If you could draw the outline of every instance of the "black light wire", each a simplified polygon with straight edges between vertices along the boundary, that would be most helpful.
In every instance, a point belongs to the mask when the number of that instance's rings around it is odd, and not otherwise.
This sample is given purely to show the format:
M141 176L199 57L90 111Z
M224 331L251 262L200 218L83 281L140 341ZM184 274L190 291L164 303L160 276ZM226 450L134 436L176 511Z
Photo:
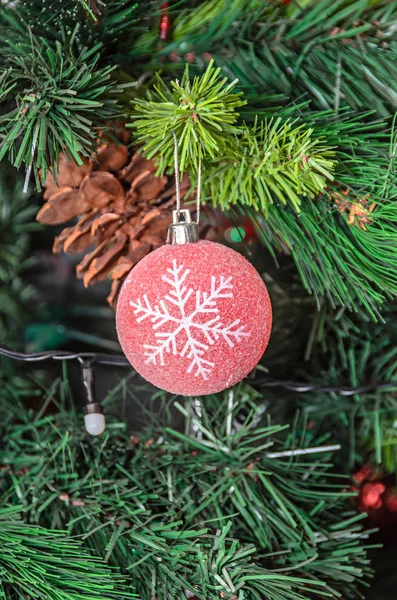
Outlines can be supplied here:
M0 344L0 354L10 359L34 363L48 360L63 361L77 360L82 365L88 365L92 366L98 364L116 367L132 367L125 356L121 355L101 353L83 353L54 350L36 353L24 353L16 351L4 345ZM262 388L281 388L291 391L301 393L313 392L334 393L347 397L352 395L397 388L397 381L373 382L354 387L333 385L309 384L302 382L287 380L279 380L265 377L266 378L247 380Z

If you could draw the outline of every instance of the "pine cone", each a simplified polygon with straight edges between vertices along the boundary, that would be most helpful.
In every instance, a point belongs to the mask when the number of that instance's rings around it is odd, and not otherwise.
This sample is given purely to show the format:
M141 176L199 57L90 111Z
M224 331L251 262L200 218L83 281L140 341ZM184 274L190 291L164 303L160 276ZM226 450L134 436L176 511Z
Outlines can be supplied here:
M60 155L59 170L55 183L49 173L44 194L45 203L37 215L37 220L49 225L61 224L77 216L78 220L75 225L65 228L55 240L53 248L54 253L64 252L71 253L89 251L76 268L77 277L82 278L86 287L105 279L110 275L114 282L107 302L114 307L118 293L126 276L133 266L147 254L165 243L175 201L175 184L166 176L156 176L154 162L146 159L136 150L129 159L128 149L124 144L107 143L99 147L95 160L86 160L81 167ZM190 185L188 177L184 176L181 185L181 197L185 195Z

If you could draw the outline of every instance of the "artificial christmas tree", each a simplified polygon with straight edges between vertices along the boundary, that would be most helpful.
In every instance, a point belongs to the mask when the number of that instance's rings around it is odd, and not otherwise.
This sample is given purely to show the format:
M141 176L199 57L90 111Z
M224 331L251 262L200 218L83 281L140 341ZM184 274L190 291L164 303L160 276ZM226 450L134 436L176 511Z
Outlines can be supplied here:
M392 539L396 461L396 314L397 273L395 136L397 3L384 0L301 0L107 1L12 1L0 3L0 157L8 186L0 196L0 342L1 410L0 493L5 522L0 518L0 536L16 550L0 554L4 598L63 600L72 596L112 597L297 600L321 598L381 599L369 557L376 567L380 541ZM174 210L180 217L179 193L189 209L199 189L202 210L212 215L203 225L202 239L212 224L218 236L250 259L266 284L273 306L273 332L264 357L247 379L224 391L208 396L177 397L146 384L121 353L103 354L117 344L113 311L105 307L107 294L113 308L130 271L134 288L119 308L125 313L124 334L135 349L144 326L133 312L152 305L144 325L158 341L166 314L176 322L172 301L150 294L159 283L147 265L163 248ZM236 342L233 356L214 344L217 335L230 348L220 320L215 329L198 322L215 363L219 355L237 381L239 364L259 349ZM250 265L241 277L249 291L238 298L237 319L254 311L258 316L243 333L269 331L265 303L254 290L254 269ZM208 270L202 264L180 286L179 308L205 296L201 283ZM168 389L186 379L178 361L185 352L178 339L167 349L163 367L172 360ZM79 415L82 403L88 416L106 412L107 428L102 438L88 438ZM65 326L55 326L65 305L74 318L74 343L65 344ZM31 321L58 335L36 340L36 353L28 353ZM187 311L177 321L187 336L196 325ZM83 315L91 330L79 336L77 315ZM85 290L72 274L75 262ZM221 234L224 222L237 235ZM27 371L11 359L27 360Z

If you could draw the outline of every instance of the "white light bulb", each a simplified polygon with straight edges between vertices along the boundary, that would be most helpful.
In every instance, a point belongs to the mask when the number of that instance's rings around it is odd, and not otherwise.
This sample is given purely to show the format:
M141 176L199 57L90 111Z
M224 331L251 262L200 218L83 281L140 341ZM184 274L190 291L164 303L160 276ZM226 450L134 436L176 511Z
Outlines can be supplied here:
M86 430L90 435L97 436L101 435L105 430L106 421L104 415L100 413L89 413L84 416L85 426Z

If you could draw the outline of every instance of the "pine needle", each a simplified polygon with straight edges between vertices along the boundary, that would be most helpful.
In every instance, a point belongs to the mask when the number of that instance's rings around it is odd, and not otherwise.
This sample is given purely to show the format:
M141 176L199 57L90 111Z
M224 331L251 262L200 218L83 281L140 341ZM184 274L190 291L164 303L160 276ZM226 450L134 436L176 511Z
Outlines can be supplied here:
M233 389L234 399L232 409L228 393L207 397L202 406L203 437L181 435L166 416L166 396L157 399L157 415L148 429L133 438L109 418L106 440L86 439L79 420L61 403L59 411L39 420L14 399L4 398L5 431L0 432L5 442L0 461L7 467L0 474L0 490L6 503L23 503L27 520L48 528L67 529L70 536L80 536L86 546L128 572L140 597L161 596L183 599L186 589L202 600L219 600L220 593L227 598L238 596L255 599L302 600L309 598L338 598L342 590L345 598L361 598L360 583L370 573L362 539L367 537L356 519L343 478L337 482L331 473L330 454L299 457L267 458L268 443L273 442L275 448L292 450L310 439L283 434L284 426L256 423L258 394L245 385ZM186 399L182 411L189 423L190 400ZM227 452L215 451L206 442L214 440L218 448L228 448Z

